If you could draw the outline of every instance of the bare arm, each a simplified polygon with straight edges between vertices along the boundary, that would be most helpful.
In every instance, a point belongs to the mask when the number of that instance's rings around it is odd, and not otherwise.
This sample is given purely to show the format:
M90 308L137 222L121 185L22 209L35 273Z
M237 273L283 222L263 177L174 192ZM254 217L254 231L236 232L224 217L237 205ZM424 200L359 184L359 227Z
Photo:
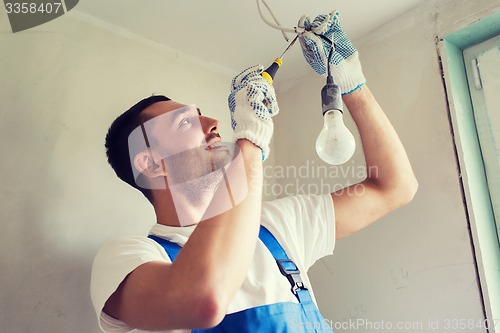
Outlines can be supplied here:
M199 224L173 263L152 262L141 265L130 274L106 303L105 312L136 328L148 330L162 330L180 328L204 328L216 326L223 318L227 307L244 280L254 254L260 223L262 184L262 173L261 150L247 140L238 141L244 161L249 192L246 198L234 208Z
M343 238L365 227L389 212L411 201L418 187L416 179L403 146L389 120L366 85L350 94L345 95L343 99L359 130L366 159L367 177L362 183L363 191L359 191L359 185L357 191L341 190L331 193L335 205L336 231L336 238Z

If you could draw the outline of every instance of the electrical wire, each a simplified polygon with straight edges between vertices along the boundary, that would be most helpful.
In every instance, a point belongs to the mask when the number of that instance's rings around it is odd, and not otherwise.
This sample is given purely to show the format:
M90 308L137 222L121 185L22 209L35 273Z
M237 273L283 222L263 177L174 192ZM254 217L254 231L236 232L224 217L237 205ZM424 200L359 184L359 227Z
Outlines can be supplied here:
M266 0L262 0L262 2L265 6L268 11L276 23L277 26L281 27L281 25L277 18L274 14L271 8L267 2ZM289 42L289 39L285 31L281 30L281 32L286 41ZM261 18L263 17L260 10ZM258 4L259 7L259 2L257 2Z
M285 32L296 33L296 29L294 28L285 28L281 26L273 12L271 8L266 1L267 0L256 0L257 4L258 11L261 18L264 22L265 23L273 28L277 29L281 31L287 43L289 40ZM275 21L277 23L275 24L271 22L267 19L263 15L260 3L261 1L265 6Z
M332 41L332 46L330 49L327 61L327 84L333 84L334 82L333 75L332 77L331 70L331 59L333 54L334 46ZM325 39L329 41L330 41L329 39L323 36L321 36Z

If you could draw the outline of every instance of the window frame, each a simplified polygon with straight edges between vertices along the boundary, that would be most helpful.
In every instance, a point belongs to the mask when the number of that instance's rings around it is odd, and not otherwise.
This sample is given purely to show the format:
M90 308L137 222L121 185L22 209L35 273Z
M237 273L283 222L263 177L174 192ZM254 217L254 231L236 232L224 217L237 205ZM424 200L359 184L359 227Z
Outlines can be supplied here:
M492 324L500 318L500 246L497 235L497 228L490 199L478 137L474 119L472 101L468 85L463 50L471 46L492 38L500 33L500 11L482 19L469 26L443 36L436 36L437 49L448 107L448 116L450 123L450 129L454 145L457 165L457 176L461 186L465 212L469 226L471 242L486 320ZM500 332L500 327L490 327L489 332Z
M485 171L493 214L496 224L496 231L500 247L500 209L500 170L497 169L498 165L491 160L491 155L497 155L495 139L500 139L500 133L493 132L492 124L497 132L499 131L498 124L493 122L489 115L493 115L493 110L488 110L484 94L484 90L480 72L485 70L484 68L480 71L478 67L477 60L481 54L494 48L500 48L500 35L468 47L463 50L464 63L465 63L474 116L476 123L477 133L483 159L483 164ZM476 83L480 85L479 90L476 86Z

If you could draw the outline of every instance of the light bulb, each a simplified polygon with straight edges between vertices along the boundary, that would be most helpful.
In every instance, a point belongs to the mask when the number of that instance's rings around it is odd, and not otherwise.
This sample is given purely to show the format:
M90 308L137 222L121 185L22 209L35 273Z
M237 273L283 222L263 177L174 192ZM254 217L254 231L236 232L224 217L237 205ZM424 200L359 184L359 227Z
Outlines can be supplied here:
M324 125L316 141L316 150L320 158L326 163L334 165L339 165L345 163L353 156L355 149L355 138L345 125L343 119L343 113L339 110L329 110L324 113Z
M327 83L322 89L321 93L322 105L322 113L324 117L324 125L316 141L316 150L320 158L325 162L334 165L339 165L345 163L353 156L355 149L355 140L352 134L345 125L343 119L343 107L341 93L339 86L334 83L332 75L329 73L327 77Z

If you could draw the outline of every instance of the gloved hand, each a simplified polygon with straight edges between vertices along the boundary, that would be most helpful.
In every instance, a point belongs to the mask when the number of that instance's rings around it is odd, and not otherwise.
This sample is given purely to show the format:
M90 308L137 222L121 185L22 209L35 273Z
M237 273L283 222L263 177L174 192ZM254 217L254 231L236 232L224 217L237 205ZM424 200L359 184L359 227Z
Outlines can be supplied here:
M327 70L328 57L331 49L333 39L333 49L330 62L331 66L331 72L335 82L340 88L343 95L351 93L363 85L366 81L362 71L358 56L358 52L340 26L338 10L331 13L319 15L311 22L309 18L304 15L299 21L297 30L302 50L307 62L318 74L326 76Z
M262 150L262 160L266 159L270 151L269 145L273 132L273 124L272 117L278 114L279 110L273 86L260 75L264 69L260 64L249 68L240 73L232 80L231 87L231 92L228 98L228 104L230 109L231 119L231 124L237 139L246 139L252 142Z

